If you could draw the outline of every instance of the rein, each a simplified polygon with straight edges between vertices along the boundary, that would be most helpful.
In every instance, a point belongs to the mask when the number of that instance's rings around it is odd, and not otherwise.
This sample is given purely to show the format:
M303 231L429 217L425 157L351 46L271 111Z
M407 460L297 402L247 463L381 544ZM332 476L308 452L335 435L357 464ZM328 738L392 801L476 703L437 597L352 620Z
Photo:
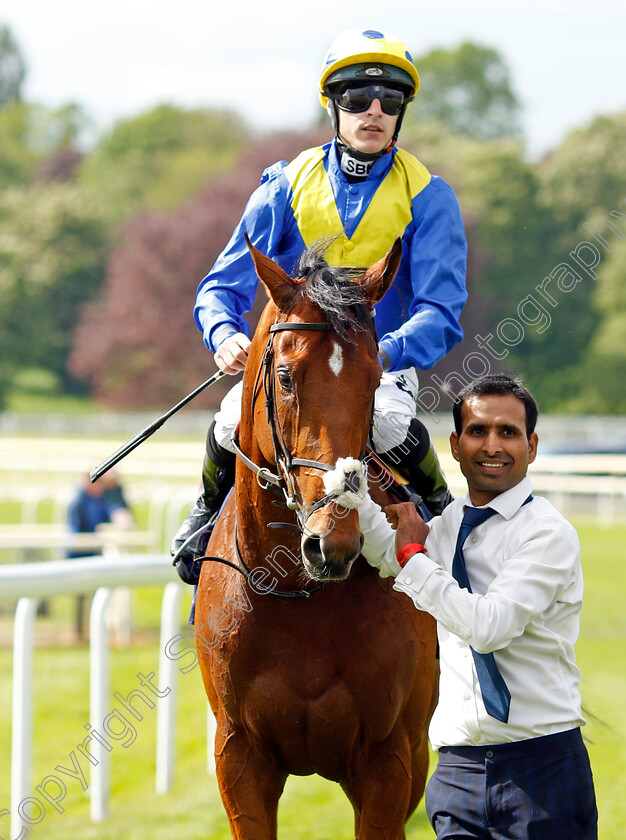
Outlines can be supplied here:
M224 558L216 556L206 556L202 558L203 562L217 562L226 565L240 573L244 578L249 586L255 591L259 592L258 585L250 581L251 573L246 565L240 550L237 537L237 526L235 522L234 535L235 539L234 542L237 559L237 563L232 562ZM322 589L329 584L325 581L320 583L311 590L300 589L294 590L285 590L267 589L267 592L260 592L260 594L268 594L285 599L291 600L305 598Z

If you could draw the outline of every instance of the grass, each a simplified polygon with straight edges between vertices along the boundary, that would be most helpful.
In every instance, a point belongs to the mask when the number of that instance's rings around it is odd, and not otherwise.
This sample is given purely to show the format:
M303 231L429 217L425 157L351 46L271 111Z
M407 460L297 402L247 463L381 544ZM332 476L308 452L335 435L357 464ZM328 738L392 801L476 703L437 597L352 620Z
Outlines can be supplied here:
M7 409L12 412L29 414L34 413L58 413L77 414L94 413L102 409L85 395L73 395L65 393L58 378L50 371L38 368L28 368L20 371L15 375L13 385L7 396Z
M581 635L577 648L577 656L582 675L581 687L585 712L590 724L583 730L587 739L596 785L600 818L599 836L606 840L619 840L626 831L626 800L623 794L626 775L626 725L624 717L624 699L626 695L626 673L624 651L626 640L626 612L624 608L624 594L626 590L626 570L623 547L626 536L626 528L600 529L584 523L578 528L583 548L583 562L585 574L585 600L581 623Z
M137 736L126 749L118 741L112 753L111 814L103 824L90 822L88 792L83 792L77 780L68 778L63 814L56 813L50 804L42 823L31 831L33 840L64 840L68 836L89 840L171 840L171 836L195 840L227 840L230 836L214 778L206 773L206 703L198 670L180 676L178 748L179 759L173 791L161 797L154 792L154 759L156 710L146 708L142 721L134 721ZM622 840L626 829L626 799L623 795L623 781L626 776L626 726L622 715L626 683L623 652L626 641L626 613L623 608L626 572L622 557L626 525L604 530L590 522L577 521L583 547L586 593L577 658L583 675L582 691L589 724L585 729L596 785L600 816L600 836L605 840ZM35 716L33 784L37 785L59 765L70 767L69 753L83 740L88 716L88 651L86 646L38 648L35 653ZM290 778L279 808L279 835L290 840L349 840L352 836L352 812L338 786L317 777ZM137 674L157 671L159 594L158 588L137 592L134 608L139 640L127 649L112 651L111 689L125 696L139 685ZM6 757L0 768L0 809L9 808L11 669L11 650L0 649L0 753ZM407 827L407 840L433 840L422 803ZM72 599L56 599L49 621L61 621L71 609ZM7 815L0 817L0 837L10 837Z

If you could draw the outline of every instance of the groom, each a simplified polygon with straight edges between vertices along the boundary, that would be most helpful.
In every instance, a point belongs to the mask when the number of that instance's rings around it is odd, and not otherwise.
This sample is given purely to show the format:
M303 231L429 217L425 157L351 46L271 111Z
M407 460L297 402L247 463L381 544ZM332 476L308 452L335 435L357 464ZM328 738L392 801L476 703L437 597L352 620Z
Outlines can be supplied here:
M426 526L412 504L394 505L383 511L369 498L360 510L364 557L384 576L395 576L394 588L437 619L441 670L438 704L428 730L431 743L440 756L426 793L426 810L438 838L498 838L532 840L597 840L597 814L592 775L580 728L584 724L574 648L578 635L583 586L579 541L575 530L547 500L533 495L527 470L537 454L537 403L519 381L503 375L487 375L462 390L453 410L455 429L450 438L452 452L467 481L469 495L452 503Z

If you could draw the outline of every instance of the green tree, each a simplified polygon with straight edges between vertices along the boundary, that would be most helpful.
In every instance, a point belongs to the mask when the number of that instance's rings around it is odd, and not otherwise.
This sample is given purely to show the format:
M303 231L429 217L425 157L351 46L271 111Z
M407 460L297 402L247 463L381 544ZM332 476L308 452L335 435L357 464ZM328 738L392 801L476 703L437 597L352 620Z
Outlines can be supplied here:
M102 281L105 263L105 231L97 210L76 186L47 184L43 187L4 190L0 195L0 332L1 340L0 400L4 395L13 375L18 368L40 367L53 372L70 389L74 382L66 370L66 361L70 350L73 330L82 306L93 298Z
M62 151L79 148L81 137L85 130L91 127L91 121L83 107L76 103L71 102L54 109L49 109L41 106L31 105L28 138L29 144L41 157L45 158Z
M408 124L403 139L434 172L439 172L450 181L458 195L466 223L469 246L468 275L469 300L462 319L466 338L433 372L442 378L450 371L460 371L467 354L480 349L473 337L490 333L495 336L491 346L508 354L490 364L524 375L545 411L611 412L624 410L619 388L626 314L621 297L626 271L621 233L626 234L626 221L612 210L625 215L626 169L621 151L626 125L626 114L599 117L583 128L572 132L550 156L536 165L524 160L521 147L508 142L488 142L447 133L440 123ZM598 280L579 266L572 255L583 241L589 241L599 255ZM497 339L497 327L509 318L507 336L515 338L515 320L524 333L517 345L505 348ZM566 292L558 285L566 266L571 266L579 277ZM609 252L595 236L601 235L614 250ZM552 291L552 301L541 294L542 287ZM589 249L583 259L593 259L593 251ZM421 380L427 384L428 371ZM519 311L531 322L524 322ZM613 227L601 227L608 221Z
M509 140L487 141L446 132L438 123L409 126L403 145L409 145L430 170L445 177L454 188L462 208L468 240L468 266L467 279L469 298L462 317L465 339L431 372L425 372L421 378L423 384L433 384L433 374L443 380L453 370L468 379L463 367L464 360L472 353L481 353L488 359L492 370L500 369L524 374L533 388L540 391L548 369L546 362L546 345L550 345L550 357L559 364L569 363L574 352L582 352L584 344L579 347L562 325L570 325L570 319L552 319L549 330L540 333L541 323L534 328L522 324L524 335L516 346L507 346L498 336L498 326L508 319L519 319L518 307L530 294L536 294L536 287L558 259L553 245L556 239L551 217L537 202L538 184L534 167L523 158L521 143ZM489 335L494 337L487 342L502 359L497 359L481 346ZM480 373L480 364L472 368L469 368ZM508 339L512 333L502 327Z
M623 201L626 194L626 164L623 154L623 145L626 128L626 112L596 117L586 125L569 133L558 147L536 166L539 187L538 200L543 212L551 219L554 232L552 252L558 255L555 263L566 262L578 269L581 280L571 294L562 297L554 317L568 325L568 335L571 342L571 355L567 355L567 344L554 359L551 354L552 344L546 343L546 375L543 381L548 397L548 405L563 410L583 411L588 413L614 411L619 403L616 374L620 361L617 338L624 326L625 316L617 295L607 291L617 277L624 283L624 264L619 257L624 251L616 246L615 254L607 254L594 238L594 230L607 219L618 229L624 227L624 220L610 216L612 211L625 212ZM597 246L601 261L596 282L579 268L571 255L586 240ZM602 234L612 246L619 237L609 228Z
M49 109L38 105L15 101L0 111L0 188L12 186L26 186L35 180L39 169L46 161L58 154L76 151L80 135L89 122L87 115L78 105L71 103L56 109Z
M570 132L559 146L539 164L537 169L540 185L540 201L563 228L566 234L577 236L585 232L579 226L599 212L607 212L618 207L626 195L626 157L624 153L624 139L626 135L626 111L613 115L604 115L594 118L588 125Z
M579 372L578 388L568 395L567 407L571 410L583 413L596 412L610 414L626 414L626 387L624 381L624 371L626 367L626 291L626 224L612 219L621 234L621 239L613 233L610 237L611 250L598 268L598 275L591 297L593 306L599 317L599 323L591 339L585 361Z
M80 181L99 203L111 222L120 221L141 210L172 210L200 189L208 178L230 167L238 155L245 132L241 121L231 113L207 109L185 110L172 105L162 105L131 119L118 122L108 134L102 138L81 168Z
M0 189L15 185L21 185L31 182L41 158L29 144L28 139L29 124L31 111L29 106L20 102L14 102L0 110Z
M7 25L0 25L0 109L12 102L19 100L21 89L26 73L26 66L19 47Z
M416 59L416 66L420 75L421 85L413 104L407 113L407 121L431 121L439 123L454 133L489 140L520 136L519 112L520 105L512 86L509 70L502 55L495 49L466 42L455 49L436 49Z

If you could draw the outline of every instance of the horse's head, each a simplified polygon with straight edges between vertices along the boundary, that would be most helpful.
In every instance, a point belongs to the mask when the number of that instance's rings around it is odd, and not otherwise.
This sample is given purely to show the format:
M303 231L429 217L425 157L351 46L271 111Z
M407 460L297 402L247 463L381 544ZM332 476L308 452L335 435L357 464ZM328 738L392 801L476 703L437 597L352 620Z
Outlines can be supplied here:
M257 327L244 377L244 393L240 439L243 448L281 476L288 506L296 509L303 533L301 544L305 570L317 580L344 580L361 549L362 540L356 507L363 495L365 469L362 459L370 427L374 394L381 375L373 317L373 305L382 298L392 282L401 260L402 246L399 238L385 257L365 271L329 267L323 258L323 249L315 246L303 254L295 280L249 243L256 270L271 298Z

